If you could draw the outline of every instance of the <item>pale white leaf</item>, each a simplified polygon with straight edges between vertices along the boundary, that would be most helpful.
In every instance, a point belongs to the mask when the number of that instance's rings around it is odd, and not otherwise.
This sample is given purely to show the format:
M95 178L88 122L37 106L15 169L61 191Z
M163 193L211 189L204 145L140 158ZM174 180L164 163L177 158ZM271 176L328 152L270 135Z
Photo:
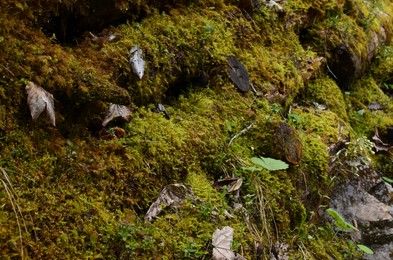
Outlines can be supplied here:
M131 54L130 61L131 68L134 74L135 73L141 80L144 74L145 65L145 61L143 58L143 53L139 46L135 45L135 46L131 48L130 53Z
M279 11L283 11L283 10L282 6L277 3L276 1L272 0L265 2L265 6L269 7L270 8L275 8Z
M35 121L41 114L45 110L48 117L52 125L55 126L56 124L55 122L54 99L53 95L48 92L41 87L36 84L32 82L28 82L26 86L27 95L27 101L33 121Z
M118 117L121 117L124 121L129 122L130 118L131 112L129 108L123 105L114 104L110 104L110 106L106 115L102 123L103 128L104 127L110 122L114 119Z
M193 194L191 188L183 184L171 184L164 187L164 189L160 193L157 199L149 208L145 216L145 221L151 221L155 217L166 207L176 207L180 206L183 201L187 198L193 198Z
M234 231L233 228L229 227L230 226L226 226L221 229L222 230L218 229L213 233L212 239L213 251L213 259L216 260L232 260L236 257L234 253L231 249L231 245L233 240L233 235Z

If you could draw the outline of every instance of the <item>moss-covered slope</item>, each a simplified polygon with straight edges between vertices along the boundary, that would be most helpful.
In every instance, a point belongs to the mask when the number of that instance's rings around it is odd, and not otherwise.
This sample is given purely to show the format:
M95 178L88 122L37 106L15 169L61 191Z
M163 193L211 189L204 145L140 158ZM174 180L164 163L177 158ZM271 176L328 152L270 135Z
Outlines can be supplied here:
M348 174L332 172L329 163L337 145L359 135L371 137L376 126L386 135L386 127L393 125L391 90L392 46L384 47L369 70L369 38L379 25L384 25L386 36L377 48L390 41L393 4L388 1L278 1L278 6L257 5L258 1L154 1L107 1L100 6L94 1L6 1L0 3L0 168L0 242L1 258L76 259L182 259L210 258L212 253L211 236L215 229L228 225L235 229L233 250L248 259L269 258L276 242L288 245L287 255L292 259L338 259L361 255L345 235L339 235L318 214L325 206L336 177L346 178ZM166 209L152 222L143 221L146 212L164 186L173 183L185 183L192 187L196 200L185 201L183 207ZM54 95L57 127L52 127L43 113L35 123L31 119L24 86L32 80ZM336 51L344 42L352 60L360 58L361 65L344 86L331 69ZM250 81L259 95L239 92L228 77L227 56L235 55L247 69ZM251 165L250 158L262 156L288 161L294 151L303 159L289 165L288 170L250 172L243 167ZM110 103L128 106L132 111L130 122L114 122L104 129L101 124ZM146 62L144 77L140 79L133 73L129 63L130 49L136 45L142 48ZM226 193L226 188L218 189L213 182L226 177L243 178L239 199ZM91 21L112 12L122 14L121 19L93 26ZM393 169L391 158L381 154L375 158L376 166L388 171ZM155 109L158 103L164 104L170 115L169 119ZM379 110L371 110L366 106L375 101L383 107ZM278 126L286 127L288 135L280 134ZM66 25L80 26L75 31L66 29ZM126 134L116 136L116 130Z

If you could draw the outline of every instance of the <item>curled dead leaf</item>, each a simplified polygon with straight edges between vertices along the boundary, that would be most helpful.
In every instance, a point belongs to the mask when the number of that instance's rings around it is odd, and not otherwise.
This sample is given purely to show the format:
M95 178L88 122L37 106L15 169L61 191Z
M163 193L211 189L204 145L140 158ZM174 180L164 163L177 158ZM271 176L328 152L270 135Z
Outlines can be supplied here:
M33 121L36 121L43 111L45 110L48 117L52 125L56 126L55 118L54 103L54 98L52 94L43 89L43 88L32 82L28 82L26 86L27 95L27 101Z
M123 105L114 104L110 104L110 106L106 115L102 123L103 128L104 127L110 122L116 118L120 117L121 118L126 122L129 122L130 120L131 114L131 110L127 107Z
M375 133L373 137L372 138L373 143L374 141L374 146L377 152L384 151L389 151L393 146L384 142L380 139L378 128L375 128Z
M154 218L166 207L176 207L180 206L183 201L187 198L194 198L193 192L192 192L191 188L183 184L171 184L164 187L160 193L157 199L149 208L145 216L145 221L150 221Z
M226 179L219 180L214 183L214 187L215 186L218 188L220 188L224 186L227 186L227 193L232 193L238 191L242 185L243 181L242 178L224 178Z

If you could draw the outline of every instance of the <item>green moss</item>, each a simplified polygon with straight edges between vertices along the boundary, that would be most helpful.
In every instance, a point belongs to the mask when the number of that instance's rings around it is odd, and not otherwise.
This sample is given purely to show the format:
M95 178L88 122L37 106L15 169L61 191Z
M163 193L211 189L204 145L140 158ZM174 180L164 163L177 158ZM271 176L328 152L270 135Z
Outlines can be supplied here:
M357 82L354 86L354 88L346 97L348 105L348 113L350 117L351 124L357 133L371 137L374 132L374 128L378 127L384 132L387 126L391 126L393 123L393 115L391 112L393 105L390 97L385 94L377 84L373 78L368 76ZM374 101L381 106L382 110L370 110L367 106L372 104Z
M331 111L325 110L320 111L316 109L312 108L304 108L300 107L292 110L292 113L297 115L301 118L300 122L296 122L297 129L304 131L304 133L308 135L312 134L314 136L318 138L327 145L330 145L338 142L346 137L350 134L351 129L348 124L343 120L335 113Z
M383 85L383 83L391 84L392 83L393 71L392 67L393 61L393 47L392 45L388 45L383 47L376 57L376 61L373 65L372 70L372 74L376 81Z
M232 1L176 1L172 3L116 1L117 8L142 11L147 15L137 22L131 18L128 23L104 29L101 35L116 35L115 40L98 43L85 35L73 46L61 46L42 33L37 15L40 8L17 0L15 7L8 0L2 4L0 36L0 71L3 76L0 80L0 165L7 169L17 190L18 200L28 231L24 236L26 252L39 258L152 258L175 259L211 257L211 248L206 248L215 229L228 224L235 229L235 247L248 259L255 257L254 242L262 243L268 250L277 239L292 245L291 254L296 258L304 252L316 258L343 257L339 250L351 251L343 242L348 238L332 237L333 231L322 232L318 227L307 229L307 210L322 204L330 185L328 148L351 134L345 108L356 131L371 131L375 125L382 127L392 124L390 99L378 87L384 73L390 73L388 64L381 64L375 71L377 82L368 77L354 85L345 103L336 84L326 77L320 62L310 65L309 61L318 60L319 53L302 48L315 42L300 42L298 31L302 25L329 42L314 43L329 50L344 39L355 54L363 57L368 29L356 19L364 15L371 18L377 9L363 11L364 5L343 7L343 1L291 1L284 5L285 12L280 14L264 6L250 18ZM242 170L252 156L274 156L280 153L274 134L274 125L285 120L296 127L303 142L303 162L286 171L251 173ZM151 224L140 221L163 187L170 183L186 183L191 185L197 201L187 201L180 209L166 209ZM55 95L58 128L52 128L42 116L33 124L27 107L24 87L26 79L34 81ZM19 234L13 211L4 189L0 189L0 231L2 257L20 256ZM129 105L133 111L131 122L123 125L126 137L115 140L101 140L97 133L109 102ZM239 93L228 78L226 58L235 54L246 67L253 85L262 96L256 99L252 93ZM239 201L244 207L233 211L228 205L234 198L214 189L211 182L229 176L243 178ZM144 78L140 81L132 73L129 64L129 49L135 45L141 46L147 63ZM375 100L386 107L381 111L366 111L361 118L357 118L357 111ZM77 13L85 15L92 2L80 1L73 6ZM164 103L170 115L170 120L154 110L157 102ZM299 120L288 119L285 113L290 106ZM311 102L327 105L328 110L321 111L313 108ZM304 228L313 239L298 236L298 228ZM307 17L316 23L313 27L308 20L301 24L300 17ZM305 102L294 106L294 97L301 97ZM225 216L224 209L234 216L233 220ZM208 85L200 76L208 74ZM377 27L373 20L369 28ZM70 9L70 1L63 2Z
M301 101L303 102L305 101L311 104L315 104L314 101L320 105L324 105L338 116L345 121L348 121L348 115L347 117L346 107L343 95L341 91L335 82L331 79L326 77L324 78L319 78L310 82L311 83L307 84L301 96Z

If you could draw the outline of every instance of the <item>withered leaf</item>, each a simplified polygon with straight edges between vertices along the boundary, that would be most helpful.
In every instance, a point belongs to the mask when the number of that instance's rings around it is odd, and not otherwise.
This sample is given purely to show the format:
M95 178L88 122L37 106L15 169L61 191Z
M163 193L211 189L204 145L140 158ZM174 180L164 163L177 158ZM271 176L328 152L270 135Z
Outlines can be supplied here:
M102 123L103 128L104 127L110 122L116 118L121 117L124 121L129 122L130 120L131 114L131 110L127 107L123 105L114 104L110 104L110 106L106 115Z
M225 179L219 180L214 183L214 186L220 188L224 186L227 186L227 193L232 193L238 191L242 185L243 181L242 178L227 178Z
M296 129L290 125L284 122L279 122L276 128L276 136L281 149L282 149L283 154L286 161L294 165L300 165L302 158L302 141Z
M157 106L157 110L159 113L163 113L167 119L170 119L170 116L168 112L163 104L159 103Z
M245 92L249 91L251 89L249 76L243 64L238 60L236 56L230 56L227 58L227 62L229 66L228 72L232 81L235 85L240 91Z
M130 61L129 60L131 67L132 70L141 80L144 74L145 65L145 61L143 58L143 53L139 46L135 45L135 46L131 48L130 53L131 54Z
M41 87L36 84L32 82L28 82L26 86L26 90L28 95L27 97L27 101L33 121L36 121L40 114L45 110L48 117L52 125L54 126L56 125L55 121L54 100L53 95L48 92Z
M392 146L388 144L383 142L380 138L378 128L375 128L375 133L373 137L372 138L373 143L374 141L374 146L377 152L384 151L390 151L388 150L392 148Z
M216 260L226 260L230 259L231 260L235 259L235 255L234 253L231 249L231 245L233 240L233 234L234 232L233 228L229 227L230 226L226 226L221 229L216 229L212 236L213 254L213 259Z
M147 212L145 216L145 221L151 221L155 217L166 207L176 207L180 206L183 201L187 198L194 198L193 192L192 192L191 188L183 184L171 184L164 187L164 188L160 193L157 199L150 207Z

